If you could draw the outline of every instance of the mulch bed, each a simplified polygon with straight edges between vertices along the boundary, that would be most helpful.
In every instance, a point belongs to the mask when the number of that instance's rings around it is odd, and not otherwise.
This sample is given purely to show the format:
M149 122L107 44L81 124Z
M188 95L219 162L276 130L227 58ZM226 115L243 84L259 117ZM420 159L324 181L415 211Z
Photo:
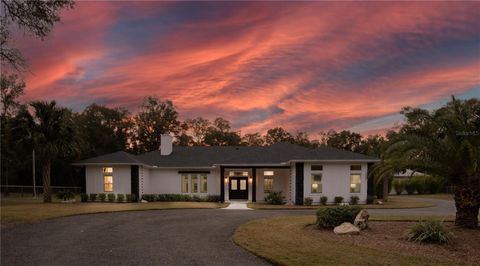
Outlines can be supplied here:
M305 228L309 234L319 234L323 238L329 239L334 241L373 248L379 250L385 250L406 255L430 257L436 259L475 264L480 266L480 229L464 229L453 226L453 223L445 222L445 226L454 234L452 240L448 245L428 244L422 244L408 241L404 238L408 230L416 223L412 222L380 222L370 221L368 229L361 231L360 235L344 235L342 236L334 234L332 230L320 230L314 225Z

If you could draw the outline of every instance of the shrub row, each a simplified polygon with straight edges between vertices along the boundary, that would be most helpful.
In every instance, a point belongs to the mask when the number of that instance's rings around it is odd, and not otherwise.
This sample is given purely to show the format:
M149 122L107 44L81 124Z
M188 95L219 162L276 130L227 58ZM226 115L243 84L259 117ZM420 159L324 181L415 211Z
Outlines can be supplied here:
M110 202L135 202L136 200L136 195L134 194L119 194L107 193L109 194L101 193L99 194L95 193L91 193L89 194L81 194L81 201L84 202L90 201L93 202L97 201L97 199L101 201L101 202L105 202L107 200Z
M318 227L323 228L332 228L337 226L345 222L353 223L357 214L361 211L361 207L357 206L337 206L330 208L322 208L318 209L316 214L317 218L316 223Z
M396 194L402 194L404 190L409 194L415 194L413 193L424 194L435 194L439 192L444 184L444 182L442 178L431 176L414 176L409 178L401 180L394 180L393 185Z
M357 205L359 200L359 197L357 196L351 196L349 202L350 205ZM310 197L305 197L304 200L303 204L307 206L308 206L312 205L313 201L314 200ZM323 205L327 205L328 199L328 197L327 196L324 196L320 197L320 204ZM334 203L337 204L339 204L343 202L344 200L344 198L340 196L336 196L334 199Z
M196 195L172 194L143 194L141 199L148 201L148 202L161 201L173 201L194 202L220 202L221 200L221 196L219 195L208 195L203 197Z
M283 196L281 191L277 192L270 192L264 199L266 203L274 205L281 205L285 203L285 197Z

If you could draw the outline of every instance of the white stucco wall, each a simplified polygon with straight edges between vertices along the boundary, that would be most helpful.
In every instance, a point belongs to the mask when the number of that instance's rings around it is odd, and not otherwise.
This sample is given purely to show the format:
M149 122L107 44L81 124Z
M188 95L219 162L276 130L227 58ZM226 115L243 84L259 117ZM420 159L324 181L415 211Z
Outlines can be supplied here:
M256 198L257 202L264 202L264 198L268 193L264 193L264 171L274 171L273 182L273 191L282 191L282 193L285 197L287 203L291 201L289 190L290 184L290 169L277 169L263 168L261 169L257 169L257 178L256 182L257 186L256 191Z
M182 193L181 186L181 178L182 174L179 174L178 171L183 169L160 169L150 168L148 178L144 176L144 192L141 194L185 194L202 196L203 195L220 195L220 182L219 174L217 169L209 170L210 172L207 176L207 193L201 193L201 188L200 175L202 174L197 174L198 178L198 193L192 193L191 178L189 173L188 193Z
M126 194L131 193L131 167L123 165L121 166L109 165L104 166L86 166L86 193L122 193ZM112 172L113 180L113 192L104 192L104 180L103 167L113 167L113 174Z
M350 165L357 165L360 163L314 163L323 165L323 171L318 173L322 173L322 193L311 193L311 173L312 175L311 167L312 163L304 163L304 197L311 197L314 204L318 204L321 196L328 196L328 202L331 203L334 201L334 197L341 196L344 198L344 202L348 202L351 196L359 196L359 203L365 203L367 198L367 163L361 163L361 171L350 171ZM350 174L360 172L361 176L361 186L360 193L350 193Z

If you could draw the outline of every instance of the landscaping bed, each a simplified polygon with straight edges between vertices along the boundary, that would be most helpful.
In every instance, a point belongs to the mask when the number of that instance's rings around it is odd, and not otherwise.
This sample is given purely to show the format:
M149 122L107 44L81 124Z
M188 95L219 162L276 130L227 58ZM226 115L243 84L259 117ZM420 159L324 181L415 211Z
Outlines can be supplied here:
M474 264L480 262L479 248L480 230L472 230L456 228L450 222L445 225L452 230L455 236L450 245L444 246L433 244L421 244L409 242L403 238L405 231L416 223L412 222L370 222L372 228L366 230L355 236L336 236L332 230L319 230L315 225L315 216L295 216L293 217L281 217L252 221L241 226L236 231L233 238L236 243L255 254L275 264L290 265L317 265L321 264L364 265L378 264L399 265L455 265L459 263Z

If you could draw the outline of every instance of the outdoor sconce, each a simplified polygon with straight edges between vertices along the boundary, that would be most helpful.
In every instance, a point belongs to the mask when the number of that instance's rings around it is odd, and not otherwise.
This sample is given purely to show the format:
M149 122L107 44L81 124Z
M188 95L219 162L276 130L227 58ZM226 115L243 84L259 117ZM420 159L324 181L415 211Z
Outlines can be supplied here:
M226 177L224 179L226 184L227 182L228 184L228 177Z
M249 177L249 182L252 183L253 179L252 177Z

